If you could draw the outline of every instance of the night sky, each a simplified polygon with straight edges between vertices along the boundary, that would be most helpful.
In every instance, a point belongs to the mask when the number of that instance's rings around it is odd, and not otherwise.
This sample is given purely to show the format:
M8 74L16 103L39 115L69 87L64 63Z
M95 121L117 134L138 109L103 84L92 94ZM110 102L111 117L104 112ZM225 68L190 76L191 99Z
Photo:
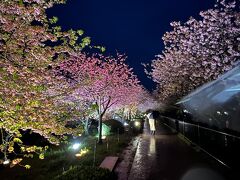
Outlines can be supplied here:
M106 55L116 55L116 52L125 53L128 57L128 64L135 69L133 70L143 85L150 90L154 89L154 84L145 74L141 62L148 63L153 59L155 55L160 54L164 48L162 38L163 34L167 31L171 30L170 22L175 21L179 21L186 22L190 16L192 16L199 19L199 12L213 7L215 0L68 0L67 4L54 6L48 12L49 17L53 16L57 16L59 19L58 25L62 26L63 30L74 29L83 29L86 36L90 36L93 45L101 45L107 47Z

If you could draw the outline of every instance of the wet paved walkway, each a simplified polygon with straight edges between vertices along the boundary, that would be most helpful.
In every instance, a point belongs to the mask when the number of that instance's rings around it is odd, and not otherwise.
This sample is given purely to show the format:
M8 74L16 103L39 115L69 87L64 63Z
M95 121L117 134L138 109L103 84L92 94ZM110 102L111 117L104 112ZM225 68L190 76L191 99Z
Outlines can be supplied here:
M224 175L227 170L223 167L207 156L200 152L195 151L192 147L188 145L178 137L176 133L174 133L166 126L158 122L157 125L157 132L155 136L151 136L149 133L149 125L145 122L144 128L144 132L138 146L137 150L130 173L128 179L131 180L216 180L229 179Z

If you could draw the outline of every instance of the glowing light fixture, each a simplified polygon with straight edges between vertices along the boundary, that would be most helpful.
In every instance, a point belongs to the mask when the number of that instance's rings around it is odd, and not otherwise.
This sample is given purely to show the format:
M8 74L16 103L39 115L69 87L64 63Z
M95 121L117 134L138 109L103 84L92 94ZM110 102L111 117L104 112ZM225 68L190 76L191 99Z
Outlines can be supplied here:
M72 147L75 151L76 150L80 147L80 143L76 143L75 144L74 143Z
M84 155L89 152L89 149L85 148L83 149L81 149L79 153L78 153L74 155L78 158Z
M81 155L82 154L78 153L74 155L77 157L81 157Z
M10 161L9 159L5 159L3 162L3 165L7 165L11 162Z
M139 121L135 121L134 124L137 128L138 127L140 126L140 122Z
M227 115L228 115L228 112L225 111L224 114Z

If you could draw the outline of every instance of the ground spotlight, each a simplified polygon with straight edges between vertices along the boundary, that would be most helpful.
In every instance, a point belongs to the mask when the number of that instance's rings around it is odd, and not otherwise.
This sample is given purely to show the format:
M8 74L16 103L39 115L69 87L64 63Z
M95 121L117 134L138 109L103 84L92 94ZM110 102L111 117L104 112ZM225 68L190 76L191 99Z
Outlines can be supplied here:
M79 149L80 145L80 143L74 143L72 147L72 149L76 150Z
M10 161L9 159L5 159L3 162L3 165L7 165L11 162Z

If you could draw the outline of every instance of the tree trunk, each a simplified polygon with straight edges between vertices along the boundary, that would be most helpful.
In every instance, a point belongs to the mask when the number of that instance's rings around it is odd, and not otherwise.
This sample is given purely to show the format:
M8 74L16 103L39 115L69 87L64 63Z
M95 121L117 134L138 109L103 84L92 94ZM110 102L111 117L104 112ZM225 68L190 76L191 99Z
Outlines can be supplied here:
M85 135L89 135L89 130L88 132L89 128L88 126L89 120L90 119L86 118L85 123L84 130L85 128Z
M103 108L101 108L101 98L99 95L98 104L98 112L99 118L98 133L98 143L101 144L102 142L102 119L104 115L109 107L110 101L111 103L111 98L109 98L107 103L105 107L103 105Z
M129 110L129 119L131 122L132 117L131 110Z
M98 144L102 144L102 114L99 114L99 118L98 131Z
M98 113L99 117L98 130L98 144L102 144L102 118L103 116L101 106L101 98L99 95L98 102Z

